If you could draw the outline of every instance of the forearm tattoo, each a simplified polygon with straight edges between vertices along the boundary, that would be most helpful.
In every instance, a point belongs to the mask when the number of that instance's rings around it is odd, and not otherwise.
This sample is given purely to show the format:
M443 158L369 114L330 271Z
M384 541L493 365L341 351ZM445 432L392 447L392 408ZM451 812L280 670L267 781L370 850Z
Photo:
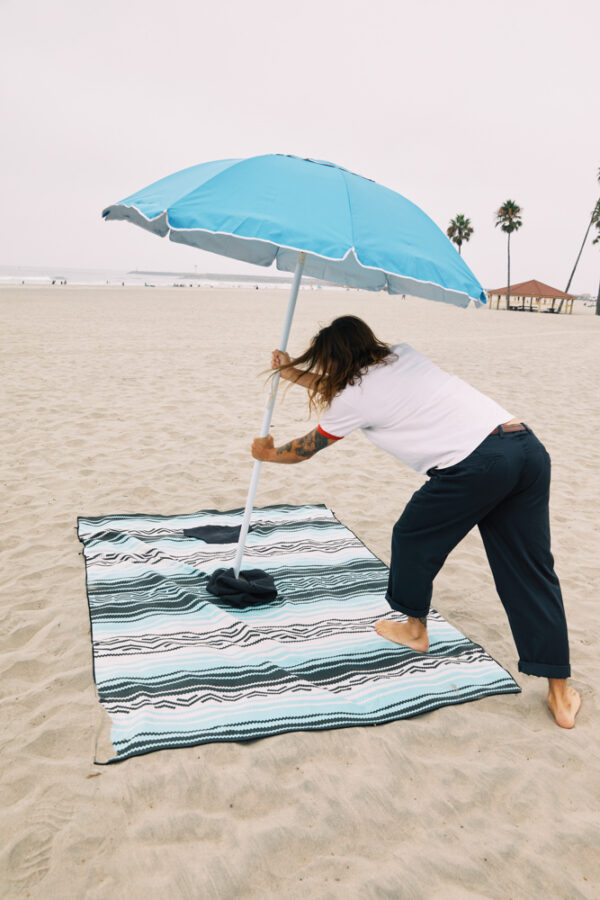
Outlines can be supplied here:
M276 449L276 455L292 454L301 459L306 459L311 457L329 444L330 440L315 429L303 437L294 440Z

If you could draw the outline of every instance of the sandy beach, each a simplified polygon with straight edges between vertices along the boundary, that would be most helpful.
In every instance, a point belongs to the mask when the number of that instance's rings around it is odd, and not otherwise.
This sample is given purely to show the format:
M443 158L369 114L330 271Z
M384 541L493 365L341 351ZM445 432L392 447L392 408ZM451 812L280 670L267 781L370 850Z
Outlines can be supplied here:
M280 290L42 287L0 288L2 351L2 733L2 839L0 891L2 898L224 900L259 898L364 898L368 900L594 898L600 895L600 765L597 689L600 684L598 645L600 574L598 563L600 490L596 428L600 418L600 320L588 311L569 316L456 308L423 300L340 290L301 290L288 349L299 353L319 326L344 313L360 315L384 341L406 341L495 399L532 428L548 447L553 463L551 522L557 573L561 580L570 632L573 680L584 701L574 731L558 729L545 706L546 681L518 673L515 649L478 534L472 533L456 548L436 581L433 604L447 620L485 648L522 686L522 694L496 696L377 727L286 734L246 744L222 743L155 753L103 768L92 764L101 713L93 679L84 565L75 529L77 517L138 512L166 514L243 507L253 464L248 447L259 429L266 395L264 370L279 339L287 296ZM354 433L303 466L264 466L255 503L324 503L379 557L389 563L391 528L422 478ZM312 429L301 387L281 392L271 432L279 444Z

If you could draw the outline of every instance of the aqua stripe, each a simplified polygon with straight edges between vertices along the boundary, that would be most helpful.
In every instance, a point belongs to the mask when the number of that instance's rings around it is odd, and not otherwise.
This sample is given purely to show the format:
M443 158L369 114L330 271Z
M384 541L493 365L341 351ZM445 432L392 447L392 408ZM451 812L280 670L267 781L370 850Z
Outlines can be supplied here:
M430 651L421 655L383 640L372 628L383 615L401 619L386 603L387 568L323 506L284 506L255 510L256 532L251 532L243 568L262 568L274 576L280 594L273 603L238 611L209 594L205 586L211 571L231 565L236 545L212 545L182 536L182 528L205 524L237 525L243 511L204 511L186 516L109 516L78 520L78 533L84 545L95 673L99 696L111 718L115 761L154 749L200 744L213 740L243 740L291 730L383 723L459 702L520 690L509 674L477 646L433 611L430 617Z

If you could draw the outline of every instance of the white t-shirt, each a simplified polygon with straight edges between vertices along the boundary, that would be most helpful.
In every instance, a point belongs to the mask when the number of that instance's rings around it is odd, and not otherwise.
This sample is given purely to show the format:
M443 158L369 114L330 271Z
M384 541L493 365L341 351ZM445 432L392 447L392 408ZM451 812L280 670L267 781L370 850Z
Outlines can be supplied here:
M319 431L329 437L342 438L359 427L372 443L398 458L418 472L425 473L432 467L446 468L466 458L496 426L514 418L511 413L461 379L441 369L430 360L404 342L392 347L397 359L368 367L359 384L348 385L334 397L320 419Z

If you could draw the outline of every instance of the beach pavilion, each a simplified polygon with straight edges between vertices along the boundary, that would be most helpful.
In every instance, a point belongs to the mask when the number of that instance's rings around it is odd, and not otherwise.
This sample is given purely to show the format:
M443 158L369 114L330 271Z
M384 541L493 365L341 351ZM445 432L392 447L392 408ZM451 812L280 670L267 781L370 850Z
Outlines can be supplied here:
M542 307L551 301L551 306L545 312L558 312L562 310L563 303L561 302L557 310L555 307L556 301L564 301L565 313L572 313L575 296L560 290L534 279L510 286L510 300L521 301L521 305L512 305L506 308L526 310L525 301L529 299L529 310L533 312L533 302L536 301L538 313L542 311ZM490 309L492 309L496 297L496 309L500 307L500 297L507 297L507 287L486 291L490 298Z

